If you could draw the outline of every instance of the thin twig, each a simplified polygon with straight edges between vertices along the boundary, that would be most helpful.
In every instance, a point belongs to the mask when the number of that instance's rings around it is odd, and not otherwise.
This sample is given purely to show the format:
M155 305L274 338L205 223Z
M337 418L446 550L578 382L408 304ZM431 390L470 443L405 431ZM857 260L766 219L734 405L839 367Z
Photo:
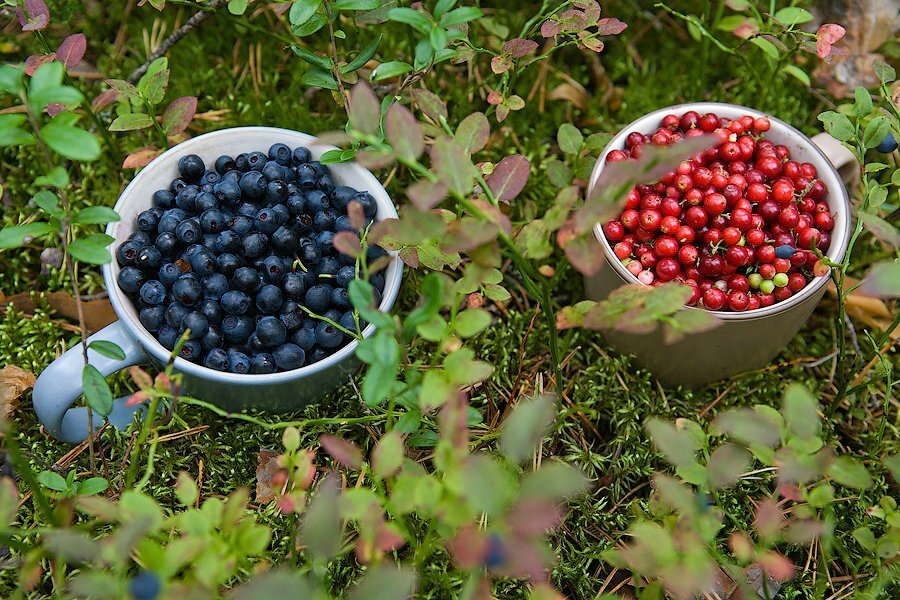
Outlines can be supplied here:
M146 62L132 72L128 79L132 83L136 82L141 76L145 74L152 63L163 55L186 35L216 11L227 3L227 0L213 0L207 6L200 10L187 20L184 25L176 30L161 43L157 49L148 58Z

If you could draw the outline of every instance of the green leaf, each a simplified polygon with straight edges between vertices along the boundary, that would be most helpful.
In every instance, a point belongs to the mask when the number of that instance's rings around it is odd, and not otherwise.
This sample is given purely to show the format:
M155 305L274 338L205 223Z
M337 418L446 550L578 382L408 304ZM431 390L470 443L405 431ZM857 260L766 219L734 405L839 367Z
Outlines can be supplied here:
M248 0L229 0L227 8L230 13L234 15L242 15L246 10L248 6Z
M16 125L5 125L13 121L9 117L24 117L24 115L0 115L0 147L13 146L24 146L34 144L34 138L32 134L21 129Z
M404 566L396 566L389 560L388 563L371 567L351 590L347 596L348 600L405 600L413 596L416 581L416 572L412 568Z
M8 64L0 65L0 91L8 93L17 96L24 88L22 81L24 70L22 67L18 67Z
M855 134L855 129L847 116L834 111L826 111L818 115L818 119L824 124L826 132L839 141L849 141Z
M101 477L92 477L82 482L79 482L78 490L77 491L78 495L85 496L95 495L101 493L107 489L109 485L107 480Z
M403 444L400 434L394 429L383 435L376 445L372 452L372 465L376 474L384 480L398 471L402 465L404 457Z
M747 469L751 461L751 457L748 451L733 444L723 444L712 453L706 467L709 483L714 488L719 489L733 485Z
M811 85L811 81L809 75L803 70L795 65L790 64L783 67L782 71L792 76L798 80L802 83L807 86Z
M442 27L434 25L429 29L429 41L435 52L442 50L447 46L447 36L445 31Z
M109 131L128 131L141 129L149 127L153 124L153 118L144 113L128 113L118 117L109 125Z
M108 358L116 360L124 360L126 356L123 350L118 345L113 342L102 340L95 340L88 345L88 348Z
M435 4L433 11L434 16L437 18L441 17L447 12L456 4L457 0L438 0Z
M817 402L807 388L800 384L795 383L788 386L785 392L782 411L787 427L794 435L802 440L818 437L821 425L817 410Z
M37 481L47 488L59 492L68 492L68 486L65 479L59 474L54 471L46 470L41 472L37 476Z
M895 247L900 247L900 231L892 224L872 213L864 212L859 212L858 217L863 223L863 225L879 239L888 243Z
M722 18L717 22L715 28L722 31L732 32L745 22L747 19L744 15L737 14L733 15L729 15Z
M324 88L324 89L337 90L337 83L332 73L314 67L305 72L301 79L301 82L308 86Z
M543 436L552 422L555 408L554 397L547 395L536 395L519 401L512 413L504 422L501 428L501 447L505 455L514 463L520 463L530 457L540 447Z
M110 222L116 222L120 220L120 216L111 208L103 206L91 206L76 212L72 217L72 223L77 224L106 224Z
M774 15L774 18L778 21L787 26L803 24L813 20L813 15L807 10L797 7L787 7L777 11Z
M865 549L870 551L874 550L876 543L876 539L871 529L867 527L857 527L852 533L852 535L859 545Z
M873 107L871 95L863 86L857 86L855 90L855 101L852 110L853 116L859 117L863 117L869 114Z
M394 322L392 318L379 310L374 303L374 298L373 289L370 283L362 279L354 279L348 286L349 297L354 307L360 315L368 322L373 324L380 329L394 330Z
M340 550L342 534L341 529L341 519L339 511L339 497L338 482L336 476L328 476L318 485L317 490L306 510L300 529L300 539L305 543L307 552L313 557L320 560L327 560L336 554Z
M61 166L56 166L47 173L46 175L37 177L34 181L35 185L46 186L50 186L58 188L66 188L69 184L69 175L65 168Z
M481 111L470 114L461 121L457 127L454 137L466 154L470 155L483 149L488 141L490 134L490 126L487 118Z
M59 86L44 88L39 91L29 95L28 100L34 111L37 112L43 111L50 103L57 103L65 105L74 105L80 103L83 99L83 95L75 88L68 86L61 85Z
M55 152L69 159L87 162L95 160L100 157L100 146L95 137L90 133L72 125L70 118L62 118L68 113L64 113L57 116L40 131L40 136L47 145Z
M470 159L463 149L450 137L442 136L434 144L431 154L433 168L442 182L446 184L451 191L466 196L472 193L475 171Z
M374 10L380 7L381 1L379 0L335 0L333 8L337 10Z
M95 234L85 238L79 238L70 243L68 247L69 253L74 259L85 263L99 265L105 264L111 261L111 256L106 247L111 243L109 237L102 234Z
M408 63L401 61L391 61L379 64L372 73L371 78L372 81L381 81L405 74L413 70L413 66Z
M778 60L780 55L778 48L773 43L766 39L759 37L752 37L749 41L760 49L770 58L774 60Z
M697 464L695 456L700 449L692 435L687 432L678 429L670 423L657 418L652 418L646 423L646 428L655 446L666 458L669 462L677 467L686 467Z
M31 77L29 85L28 96L34 96L45 90L61 87L64 73L64 67L60 62L52 61L40 66Z
M557 139L559 147L564 153L574 155L579 153L582 148L584 140L583 134L575 126L570 123L564 123L559 128L557 135Z
M352 73L365 65L374 56L378 49L383 38L383 34L379 34L377 38L376 38L357 55L355 59L349 62L348 64L341 68L341 73Z
M843 486L855 489L869 489L874 483L871 476L863 465L855 459L848 456L839 456L828 469L828 475Z
M54 231L53 227L47 222L40 221L26 224L4 227L0 232L0 249L8 249L20 247L25 243L25 239L45 235Z
M864 130L863 139L864 146L867 148L873 148L879 145L891 131L890 123L886 117L879 115L869 121Z
M398 7L390 10L387 15L388 19L392 21L406 24L423 33L428 33L430 29L431 25L428 19L420 12L410 8L402 7Z
M42 209L50 216L59 220L63 219L65 215L64 211L60 207L59 199L54 193L47 190L42 190L36 194L32 199L35 205Z
M867 163L864 168L864 173L876 173L888 168L890 166L884 163L876 162Z
M893 67L885 62L878 60L873 62L873 71L882 83L890 83L896 79L896 72Z
M428 321L433 317L438 315L442 302L443 286L443 279L436 273L429 273L423 280L421 284L421 293L424 300L421 305L409 313L404 320L404 326L411 329L415 328Z
M170 73L170 69L164 69L155 73L147 79L145 85L141 89L144 96L150 104L155 105L159 104L163 100L169 81ZM229 5L230 8L234 0Z
M289 12L289 20L292 25L296 27L305 24L310 20L322 4L322 0L296 0L292 5Z
M326 57L315 54L300 46L294 45L290 47L294 53L306 62L317 67L323 71L330 72L333 67L333 63L332 60Z
M298 37L305 37L311 35L324 27L327 23L326 17L321 14L317 13L312 15L312 17L302 25L294 25L291 29L292 33Z
M357 356L369 365L360 390L364 402L369 405L377 405L390 396L396 380L400 364L400 347L396 340L385 330L378 330L376 334L361 341L357 349Z
M463 338L472 337L481 332L489 326L492 319L490 313L481 308L468 308L457 315L454 323L454 327L458 334Z
M110 389L102 374L92 365L86 365L82 372L82 382L85 400L92 410L102 416L108 416L112 409L112 394Z
M483 16L483 12L479 8L470 6L464 6L453 10L443 15L440 19L440 25L447 28L464 23L475 20Z

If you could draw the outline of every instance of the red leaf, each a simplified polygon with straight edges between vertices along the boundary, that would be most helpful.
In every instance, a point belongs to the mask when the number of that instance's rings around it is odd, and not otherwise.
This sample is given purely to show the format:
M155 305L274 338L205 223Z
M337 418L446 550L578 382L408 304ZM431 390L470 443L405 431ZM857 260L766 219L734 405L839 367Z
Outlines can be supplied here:
M491 70L496 74L501 74L505 72L511 68L512 64L510 58L506 56L494 56L491 61Z
M768 551L759 557L759 563L768 576L778 581L785 581L793 577L796 570L794 563L784 556L773 551Z
M353 128L364 133L373 134L378 130L380 123L380 102L371 88L365 83L361 81L351 89L348 113L349 119Z
M147 146L129 154L123 162L122 168L128 169L144 167L155 158L160 155L162 151L152 146Z
M27 58L24 64L24 71L28 76L32 76L37 69L44 64L53 61L56 57L55 52L50 54L33 54Z
M518 59L534 52L538 46L537 42L520 38L515 38L504 43L501 49L502 53L507 54L513 58Z
M507 525L518 534L529 536L538 536L558 527L562 520L563 515L558 504L544 499L524 499L512 507L507 517Z
M82 60L86 51L86 36L80 32L66 37L60 45L56 53L57 59L61 62L68 68L78 65Z
M475 112L464 118L459 124L456 130L454 137L467 154L471 154L479 151L485 147L490 135L490 126L487 118L482 112Z
M824 24L817 30L816 37L816 52L820 58L828 58L832 53L837 54L836 49L832 49L832 45L842 38L846 32L845 28L836 24Z
M604 261L603 254L598 247L597 242L592 232L576 233L574 223L570 220L558 231L557 242L564 250L568 259L577 270L585 275L592 275L600 269Z
M53 103L49 103L46 109L48 116L52 117L66 110L67 106L64 104L56 102L51 102Z
M415 160L421 155L425 148L424 135L421 127L409 109L402 105L395 103L388 110L385 117L385 133L397 157L404 160Z
M528 159L521 155L516 154L503 158L486 181L489 187L499 201L508 202L515 198L522 191L528 180L530 172L530 163Z
M362 248L358 237L355 233L348 231L340 231L333 237L333 245L336 250L345 255L356 258L362 256Z
M197 97L191 96L176 98L167 107L163 115L162 126L167 135L173 135L181 133L187 128L196 113L197 105Z
M91 111L98 112L116 100L119 92L113 88L102 92L94 99L91 105Z
M558 21L548 20L543 23L541 27L541 35L545 38L550 38L555 36L560 33L561 29L561 25Z
M491 105L500 105L503 101L503 97L501 93L497 90L493 90L489 92L487 98L487 102Z
M598 30L597 35L603 36L608 35L617 35L623 32L628 26L627 24L615 18L602 18L597 23Z
M366 220L362 206L359 202L354 200L348 203L347 208L347 213L352 227L361 232L366 226Z
M16 14L23 31L31 31L42 30L46 28L50 21L50 15L48 7L43 0L23 0L24 13L21 6L17 6L15 10Z
M260 504L267 504L275 498L275 490L280 491L281 485L272 479L276 473L283 472L282 468L279 464L277 453L264 449L260 449L257 458L256 481L257 479L255 501Z
M137 386L142 389L147 389L153 386L153 381L148 373L142 368L138 366L129 367L129 373Z
M446 185L440 182L435 182L425 179L421 179L407 188L407 195L418 209L423 210L429 210L440 203L447 195L448 190Z
M141 403L149 400L152 394L150 391L144 390L139 390L127 398L126 405L130 407Z
M320 444L330 456L338 462L347 467L355 469L359 468L362 463L362 453L358 446L351 442L339 437L330 435L325 435L320 438Z
M417 104L422 112L436 123L440 123L440 116L447 118L448 114L446 103L433 93L425 89L417 89L412 92Z

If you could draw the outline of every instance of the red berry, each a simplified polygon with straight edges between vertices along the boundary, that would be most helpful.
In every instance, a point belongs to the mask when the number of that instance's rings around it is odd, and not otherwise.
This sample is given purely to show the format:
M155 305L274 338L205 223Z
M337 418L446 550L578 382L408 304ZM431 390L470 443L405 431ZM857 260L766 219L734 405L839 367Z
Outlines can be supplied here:
M761 132L767 132L770 128L770 121L764 117L760 117L753 120L753 127L756 131Z
M792 273L789 275L788 286L794 293L802 289L806 286L806 279L802 274L798 273Z
M664 117L662 121L663 126L669 129L676 129L679 125L679 117L673 114L669 114Z
M674 234L680 226L679 220L674 216L664 216L661 221L659 230L665 234Z
M730 309L737 312L741 312L748 309L749 301L749 297L744 291L735 291L728 295L728 305Z
M661 216L658 210L654 209L641 210L640 217L640 226L647 231L655 231L659 227L661 220Z
M728 288L735 291L749 292L750 285L747 277L743 275L738 274L730 276L728 284Z
M791 206L782 210L778 218L779 225L789 230L797 226L799 219L799 214L796 208Z
M632 249L632 245L626 242L619 242L615 244L614 249L613 249L616 256L621 260L627 258L631 253Z
M737 143L728 141L720 146L719 151L720 157L729 162L733 162L739 160L741 156L741 151L740 147Z
M790 270L791 264L788 259L776 258L772 263L777 273L786 273Z
M792 290L786 286L781 288L776 287L774 294L775 300L779 302L786 300L792 296L793 294Z
M736 246L740 242L742 235L741 231L735 227L726 227L722 232L722 240L730 246Z
M780 179L772 185L772 198L782 205L790 203L794 196L794 187L788 180Z
M683 225L678 227L675 233L675 237L678 242L684 244L689 244L693 242L695 238L695 234L694 229L685 225Z
M778 177L782 171L782 163L775 158L765 157L756 162L756 169L760 171L765 176L771 178Z
M644 137L641 133L637 132L632 132L627 135L626 140L626 146L631 147L643 143Z
M816 228L808 228L800 233L798 236L798 247L805 249L810 249L817 246L821 236L820 231Z
M703 227L707 224L708 218L706 211L702 208L696 206L688 208L685 212L684 222L688 225L696 229Z
M699 257L699 253L695 245L683 245L678 252L678 259L681 264L686 265L695 265Z
M719 123L719 119L715 114L711 113L707 113L699 120L699 125L702 130L706 132L712 132L718 127Z
M640 203L640 207L642 211L650 209L657 210L659 209L662 203L662 198L658 194L650 193L643 196Z
M749 211L741 209L735 209L731 214L730 224L736 227L743 231L750 229L752 222L751 214Z
M800 165L801 174L806 177L813 179L817 177L817 170L814 164L807 162L805 162Z
M661 281L668 281L677 277L681 271L679 263L674 258L662 258L656 265L656 274Z
M759 270L760 275L766 280L772 279L777 273L777 272L773 264L767 263L760 265Z
M759 294L759 298L760 306L763 307L771 306L775 302L775 298L773 294L769 293L770 294Z
M675 238L668 235L665 235L658 237L654 245L655 253L661 258L668 258L675 257L677 254L679 249L679 245Z
M714 287L712 287L703 293L702 298L703 305L710 310L719 310L724 307L726 300L726 296L724 292Z
M831 231L834 226L834 218L830 213L826 212L818 212L815 217L815 226L819 229L823 231Z
M630 209L626 209L620 217L620 221L623 226L628 230L632 230L636 229L639 225L639 221L640 215L636 210Z
M766 237L764 232L760 229L750 229L746 234L746 238L748 243L753 246L759 246L765 242Z
M612 150L607 154L606 158L607 162L618 162L627 160L628 156L621 150Z
M729 265L737 267L743 266L746 261L746 256L743 247L737 246L733 246L726 251L725 256L725 260Z
M757 296L751 295L749 298L748 306L747 310L757 310L760 306L760 301Z
M624 227L617 221L610 221L602 228L607 239L611 242L617 242L621 241L625 233Z
M704 208L708 214L713 216L721 214L727 206L727 201L724 195L717 193L705 195L703 204Z
M714 277L720 275L724 267L724 261L720 256L712 255L710 256L703 256L700 260L699 269L702 274L707 277Z
M679 125L682 130L686 131L690 129L698 126L700 119L700 115L695 111L687 111L680 119Z

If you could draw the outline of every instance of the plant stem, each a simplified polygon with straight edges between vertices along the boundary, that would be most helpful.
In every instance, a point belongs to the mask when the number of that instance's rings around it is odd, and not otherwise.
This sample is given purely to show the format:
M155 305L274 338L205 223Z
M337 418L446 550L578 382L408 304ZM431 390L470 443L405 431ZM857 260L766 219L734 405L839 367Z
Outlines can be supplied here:
M124 489L128 490L132 488L137 473L138 461L136 454L142 447L148 438L161 399L161 395L154 395L151 399L147 413L144 417L139 434L134 445L128 468L124 485Z
M341 106L348 110L350 102L343 85L339 65L339 59L336 46L336 39L334 34L332 9L330 0L325 0L324 4L329 34L329 47L331 51L332 68L339 94Z
M360 417L352 417L346 418L336 417L299 420L295 421L281 421L274 423L270 423L245 414L228 411L208 402L194 398L181 396L178 401L184 404L202 407L222 417L237 419L253 424L268 430L280 430L292 426L301 429L305 426L332 425L343 425L377 422L386 419L385 415L372 415ZM159 395L164 398L168 395Z
M32 492L32 498L39 513L42 515L46 522L54 526L58 524L56 516L48 499L30 466L24 458L15 436L9 428L6 428L5 435L5 444L6 450L12 460L16 472L25 482Z

